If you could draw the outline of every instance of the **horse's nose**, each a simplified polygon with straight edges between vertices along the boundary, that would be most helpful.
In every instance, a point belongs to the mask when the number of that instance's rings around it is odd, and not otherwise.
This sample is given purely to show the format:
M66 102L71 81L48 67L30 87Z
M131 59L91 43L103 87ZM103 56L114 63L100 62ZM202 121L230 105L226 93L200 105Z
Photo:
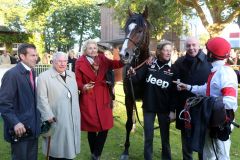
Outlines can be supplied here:
M129 62L130 55L127 51L125 54L126 55L121 55L120 53L120 58L124 64L130 63Z
M128 59L130 55L129 52L126 52L125 55L125 59Z

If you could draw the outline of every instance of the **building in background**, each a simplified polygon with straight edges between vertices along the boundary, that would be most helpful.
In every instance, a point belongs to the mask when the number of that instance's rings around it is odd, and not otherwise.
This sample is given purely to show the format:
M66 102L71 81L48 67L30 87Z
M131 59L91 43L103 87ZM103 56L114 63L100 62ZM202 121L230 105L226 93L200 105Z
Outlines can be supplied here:
M125 32L124 31L120 26L117 20L114 19L114 9L112 8L108 8L102 5L101 6L101 39L100 43L110 43L114 45L122 44L123 41L125 36ZM180 39L177 35L177 34L171 31L168 31L162 38L170 41L174 43L177 50L180 50ZM154 52L156 50L157 40L153 38L150 40L150 44L149 49Z
M3 50L7 50L11 55L13 55L18 52L17 51L18 46L23 42L28 41L28 38L30 35L23 32L21 32L15 31L7 27L4 22L4 14L0 12L0 54L4 53L3 52Z

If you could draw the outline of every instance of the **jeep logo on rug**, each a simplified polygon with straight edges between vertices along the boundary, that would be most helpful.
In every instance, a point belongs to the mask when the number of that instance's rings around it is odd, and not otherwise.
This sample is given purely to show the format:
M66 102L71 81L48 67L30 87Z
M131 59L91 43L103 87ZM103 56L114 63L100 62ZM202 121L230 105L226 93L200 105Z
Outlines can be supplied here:
M155 84L161 87L162 88L167 88L169 86L169 82L165 81L164 81L161 79L156 79L156 78L151 75L153 74L150 74L149 77L146 78L146 82L148 83Z

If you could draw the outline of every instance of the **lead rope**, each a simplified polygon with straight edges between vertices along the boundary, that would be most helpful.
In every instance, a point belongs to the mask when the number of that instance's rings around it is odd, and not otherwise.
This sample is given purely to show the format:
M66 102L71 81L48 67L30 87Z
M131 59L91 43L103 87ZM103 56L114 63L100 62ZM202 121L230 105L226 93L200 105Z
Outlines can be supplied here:
M129 78L131 90L133 102L133 110L132 119L134 123L135 121L135 113L137 117L137 119L141 127L143 128L143 126L140 120L136 104L135 96L134 91L132 80L131 76L130 74ZM137 63L138 60L136 56L135 61L135 65L134 63L135 67ZM142 64L143 66L143 63L139 64L141 65ZM137 66L139 69L140 67Z
M186 107L181 111L179 115L179 119L182 120L186 121L190 123L191 121L191 117L189 112L190 108L195 106L199 103L201 102L204 97L205 96L198 96L196 97L191 97L186 100L186 104L185 105ZM184 117L182 117L182 114L187 114L189 118L187 119Z
M130 74L129 78L131 90L133 102L133 108L132 121L135 122L135 114L136 112L137 119L142 128L143 128L143 125L140 120L136 104L135 96L133 86L131 75ZM140 68L146 63L148 59L147 59L139 65L137 66L136 66L137 62L137 58L135 58L135 65L136 67L133 69L136 70ZM160 128L159 126L155 127L154 126L154 130Z

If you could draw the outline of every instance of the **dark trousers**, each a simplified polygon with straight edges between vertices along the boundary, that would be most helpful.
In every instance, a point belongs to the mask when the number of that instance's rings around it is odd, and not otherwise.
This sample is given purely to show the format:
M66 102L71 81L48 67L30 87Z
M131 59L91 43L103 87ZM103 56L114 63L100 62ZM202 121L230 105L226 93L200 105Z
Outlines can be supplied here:
M61 158L57 158L49 156L49 160L70 160L72 159Z
M106 131L96 132L88 132L88 140L90 148L92 154L97 157L101 156L102 151L107 137L108 131L107 129Z
M38 152L38 139L36 138L34 139L28 140L20 142L14 143L11 144L11 152L12 160L37 160Z
M191 145L191 143L190 139L185 131L186 130L181 130L181 136L182 146L182 150L183 160L193 160L192 154L193 152ZM198 156L199 160L202 160L203 158L201 153L198 153Z
M156 113L148 112L144 112L144 156L145 160L152 160L153 146L154 128L154 123L156 115L157 115L159 124L161 137L162 147L162 160L171 160L171 152L169 140L169 129L170 123L169 119L168 114Z

